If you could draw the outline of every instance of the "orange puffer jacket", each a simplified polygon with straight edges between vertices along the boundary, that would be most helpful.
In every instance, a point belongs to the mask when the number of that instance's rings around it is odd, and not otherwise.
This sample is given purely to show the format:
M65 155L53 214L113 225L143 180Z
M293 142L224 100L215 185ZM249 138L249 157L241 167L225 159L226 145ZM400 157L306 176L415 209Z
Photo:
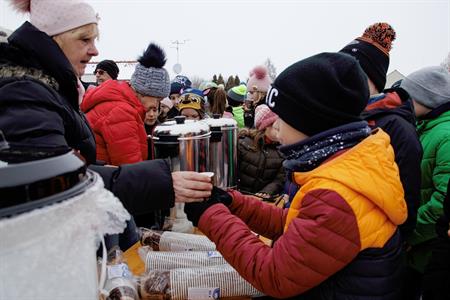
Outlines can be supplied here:
M147 137L144 126L145 109L128 83L114 80L108 80L99 86L87 92L80 107L86 115L95 135L97 160L103 160L106 164L117 165L139 162L147 159L148 154L147 149Z
M213 205L204 212L199 221L199 229L213 241L225 259L250 283L265 294L278 298L293 297L312 291L316 286L320 290L316 296L304 299L325 299L325 292L333 299L351 299L353 295L361 295L361 299L373 299L377 295L385 295L384 299L392 299L387 295L392 287L399 286L398 282L390 282L389 274L394 273L399 264L400 244L396 228L406 220L407 212L403 191L388 134L380 130L375 134L371 135L352 148L308 172L295 172L292 179L301 187L294 197L290 209L278 208L237 192L231 192L233 200L229 209L222 204ZM253 232L275 240L273 248L264 244ZM340 292L348 296L337 296Z

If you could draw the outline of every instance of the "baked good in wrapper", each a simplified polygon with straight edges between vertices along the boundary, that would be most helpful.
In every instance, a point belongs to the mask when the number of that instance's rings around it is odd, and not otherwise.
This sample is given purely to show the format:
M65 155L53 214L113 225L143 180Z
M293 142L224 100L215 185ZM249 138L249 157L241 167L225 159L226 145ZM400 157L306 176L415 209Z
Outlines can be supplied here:
M215 244L206 237L202 235L181 233L168 231L158 231L142 228L141 229L141 244L144 246L149 246L155 251L212 251L216 250Z

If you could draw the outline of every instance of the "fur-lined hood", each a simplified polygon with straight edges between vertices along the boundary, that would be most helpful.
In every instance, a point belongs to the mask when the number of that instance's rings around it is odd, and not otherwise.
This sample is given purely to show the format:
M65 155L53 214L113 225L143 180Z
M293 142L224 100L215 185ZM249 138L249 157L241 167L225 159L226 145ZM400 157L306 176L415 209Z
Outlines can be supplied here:
M29 78L34 79L41 82L46 85L56 90L60 89L59 88L58 82L52 77L46 74L41 70L35 68L19 66L7 65L0 65L0 79L7 78L13 78L24 79Z
M13 79L27 78L41 82L55 90L64 98L68 101L73 108L78 109L79 101L78 84L78 80L72 66L62 50L54 40L50 37L36 28L30 22L26 22L8 37L8 43L0 43L0 67L3 79L15 80Z

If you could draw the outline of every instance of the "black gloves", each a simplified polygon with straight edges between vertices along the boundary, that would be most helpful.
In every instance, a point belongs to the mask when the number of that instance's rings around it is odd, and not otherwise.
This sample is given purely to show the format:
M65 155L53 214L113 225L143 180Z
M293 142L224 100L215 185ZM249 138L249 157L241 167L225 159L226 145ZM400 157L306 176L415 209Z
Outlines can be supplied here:
M210 198L205 202L214 201L224 204L226 206L230 206L233 200L231 196L228 192L221 189L217 187L213 187Z
M227 206L231 205L232 201L232 197L225 191L214 186L211 195L206 201L200 202L196 202L186 203L184 210L187 215L188 219L193 223L193 225L197 227L200 218L203 213L211 206L218 203L222 203Z

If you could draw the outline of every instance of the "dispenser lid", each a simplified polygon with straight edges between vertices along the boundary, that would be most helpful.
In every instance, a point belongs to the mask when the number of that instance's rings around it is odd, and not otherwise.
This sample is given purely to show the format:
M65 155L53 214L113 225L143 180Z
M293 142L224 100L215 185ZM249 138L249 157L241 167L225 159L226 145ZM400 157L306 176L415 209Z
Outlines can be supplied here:
M193 137L203 135L210 132L209 125L201 121L186 120L181 116L175 117L177 121L168 121L161 124L156 127L154 131L154 136L164 136L187 137Z
M9 154L4 151L0 154L0 159L5 163L0 169L0 179L1 177L0 188L8 188L25 185L73 172L77 172L81 174L85 174L86 170L85 162L80 158L79 154L72 150L63 154L55 152L48 155L49 152L27 151L13 150ZM23 159L26 155L27 157Z
M62 201L80 193L84 192L91 181L87 175L86 165L76 152L72 151L62 154L57 151L38 151L35 149L10 149L0 151L0 158L4 163L0 168L0 178L2 178L0 185L0 218L32 210L36 208Z
M208 118L201 121L207 123L209 127L236 127L237 129L237 123L235 119L231 118L220 118L220 115L214 115L213 118Z

